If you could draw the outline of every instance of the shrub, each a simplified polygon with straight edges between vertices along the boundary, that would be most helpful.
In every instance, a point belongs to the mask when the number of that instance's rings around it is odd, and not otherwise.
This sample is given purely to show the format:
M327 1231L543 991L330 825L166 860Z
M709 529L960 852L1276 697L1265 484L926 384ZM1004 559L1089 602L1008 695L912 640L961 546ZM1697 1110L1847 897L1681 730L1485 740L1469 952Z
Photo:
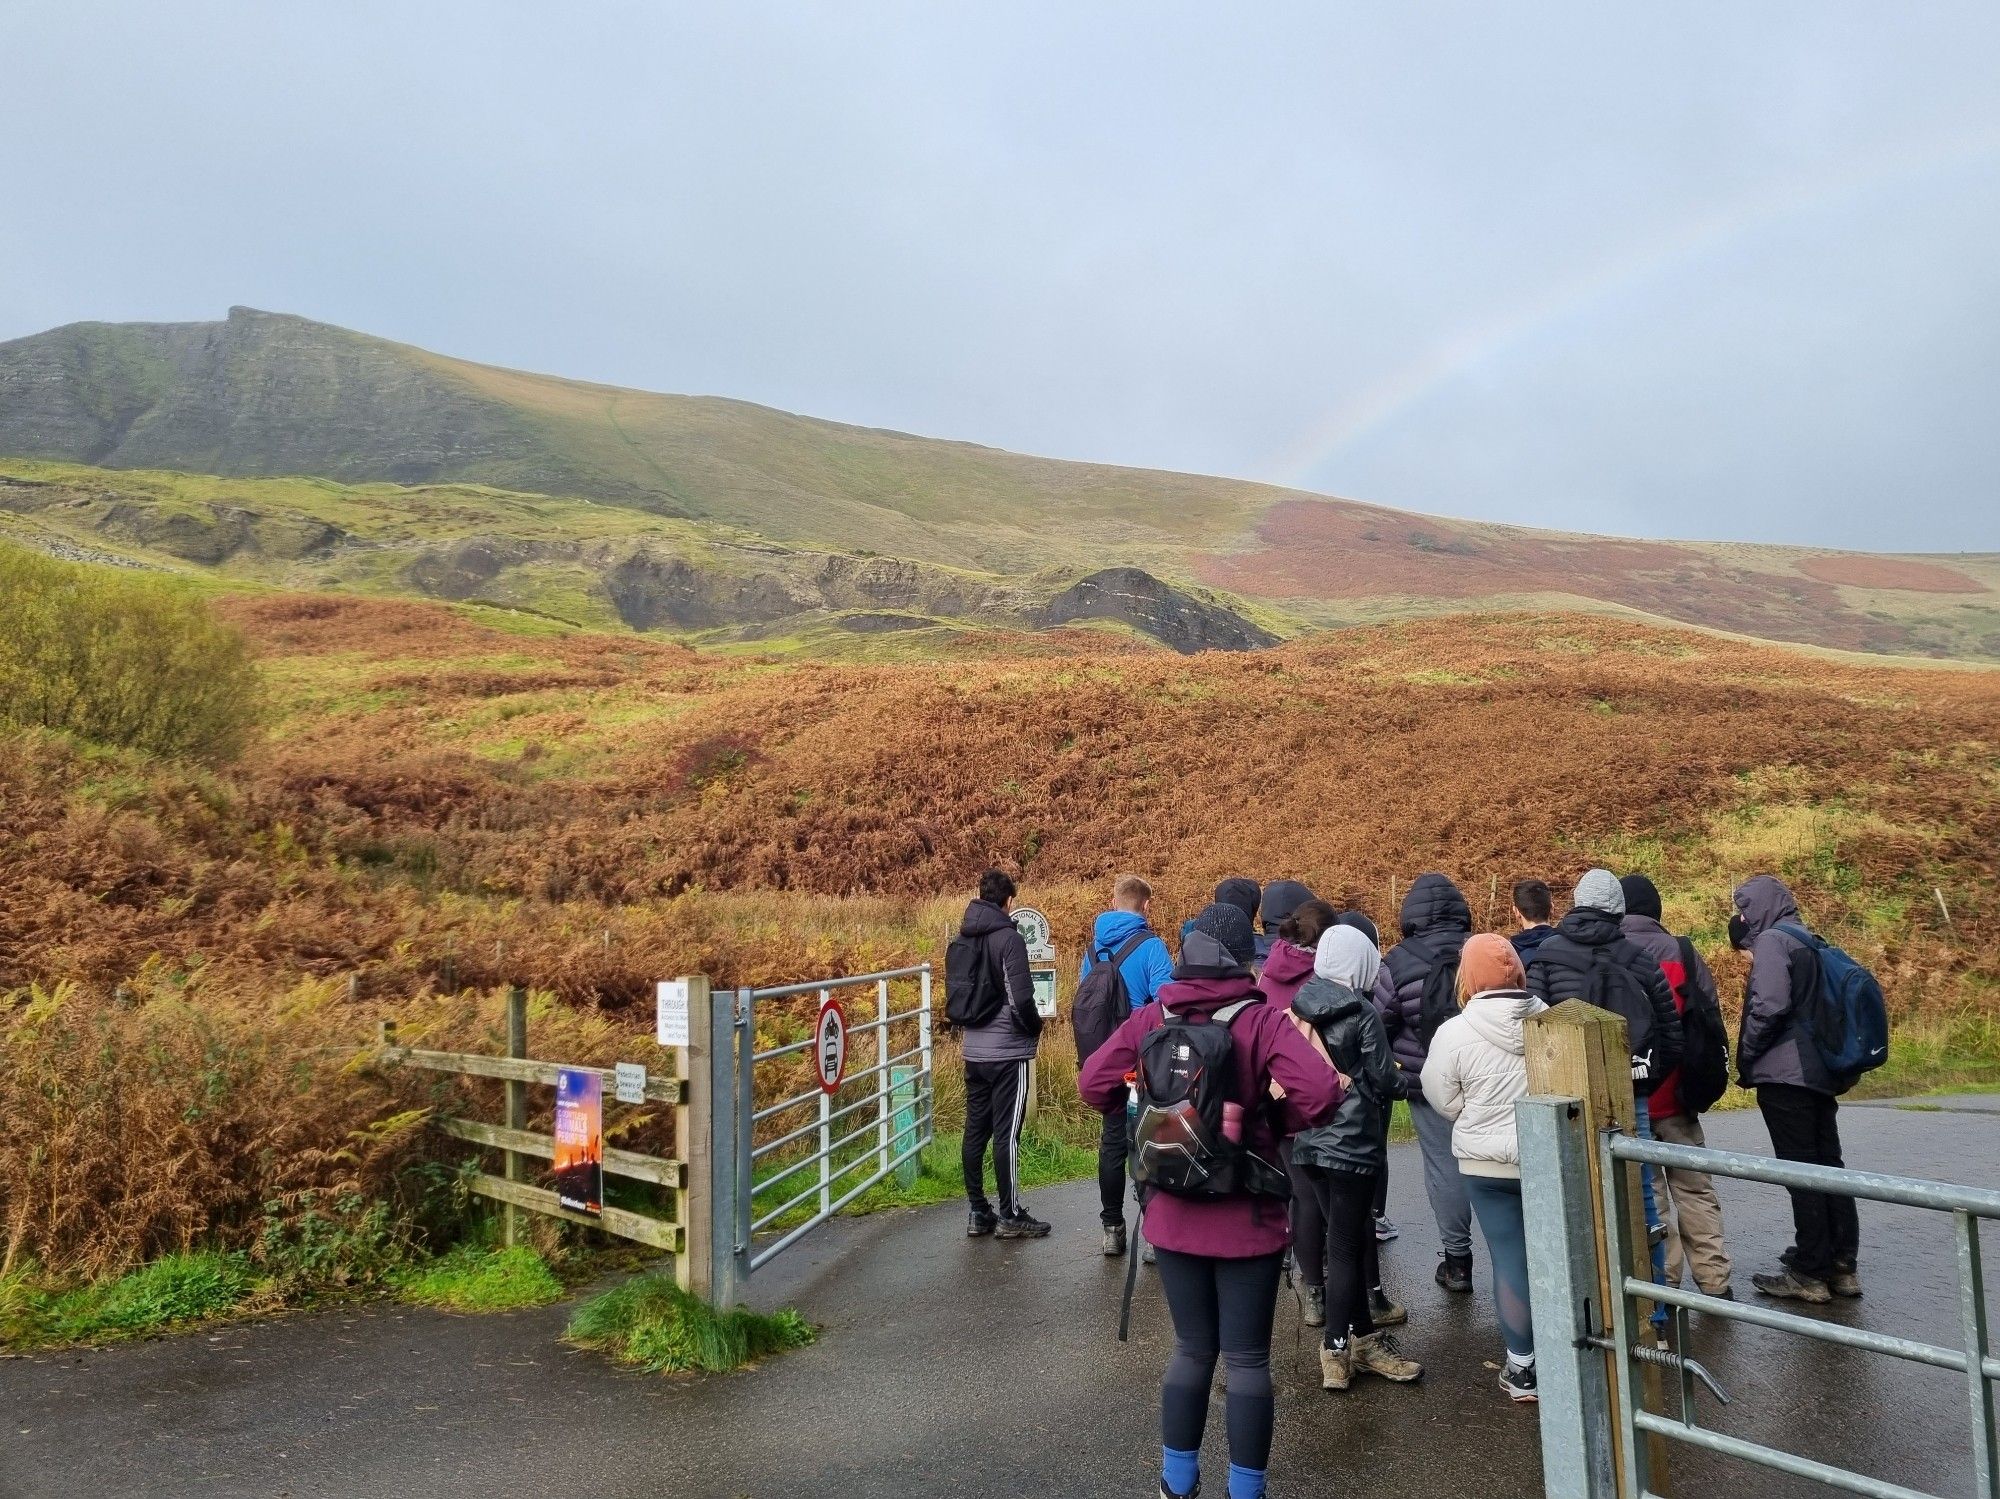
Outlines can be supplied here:
M768 1316L740 1306L726 1311L717 1311L660 1275L648 1274L634 1278L585 1302L570 1319L565 1336L574 1345L605 1352L617 1362L659 1373L700 1371L721 1372L814 1342L814 1329L795 1311L789 1308Z
M0 720L63 731L100 743L211 763L231 760L242 750L258 716L258 675L241 634L213 617L202 601L163 579L55 561L17 548L0 546Z

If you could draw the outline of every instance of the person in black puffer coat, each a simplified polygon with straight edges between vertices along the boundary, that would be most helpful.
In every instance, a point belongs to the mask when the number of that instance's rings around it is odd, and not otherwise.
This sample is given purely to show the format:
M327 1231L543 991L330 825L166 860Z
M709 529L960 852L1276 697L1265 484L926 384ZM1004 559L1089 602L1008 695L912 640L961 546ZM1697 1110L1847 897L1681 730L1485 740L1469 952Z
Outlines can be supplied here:
M1396 1060L1412 1085L1421 1075L1431 1042L1423 1024L1422 1003L1426 981L1434 967L1448 963L1454 970L1472 925L1470 909L1458 887L1443 873L1420 874L1401 903L1400 924L1404 940L1389 952L1384 962L1395 987L1387 1000L1377 999ZM1470 1200L1451 1148L1452 1123L1428 1105L1419 1088L1409 1087L1410 1111L1423 1154L1426 1190L1439 1230L1444 1255L1435 1277L1448 1290L1469 1294L1473 1285Z
M1658 961L1625 937L1621 925L1625 910L1623 888L1608 870L1594 869L1586 873L1576 887L1572 909L1558 922L1555 934L1541 944L1527 970L1527 990L1552 1006L1573 997L1611 1009L1626 1020L1632 1053L1632 1082L1638 1098L1647 1099L1680 1065L1683 1048L1682 1027L1670 987ZM1595 971L1606 964L1622 972L1598 975Z

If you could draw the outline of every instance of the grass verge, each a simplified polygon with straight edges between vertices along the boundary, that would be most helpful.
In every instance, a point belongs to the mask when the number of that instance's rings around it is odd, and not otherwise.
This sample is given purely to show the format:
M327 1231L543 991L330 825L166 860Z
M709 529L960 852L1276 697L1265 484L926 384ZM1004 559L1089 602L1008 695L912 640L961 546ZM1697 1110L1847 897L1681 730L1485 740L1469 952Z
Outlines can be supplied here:
M207 1252L173 1254L114 1279L66 1289L49 1289L24 1270L0 1279L0 1347L38 1347L78 1343L99 1343L149 1335L210 1321L235 1312L254 1296L258 1283L244 1255Z
M815 1329L791 1308L767 1316L740 1306L721 1312L678 1288L670 1279L651 1274L634 1278L584 1302L571 1317L564 1338L575 1346L604 1353L618 1363L656 1373L725 1372L814 1342Z
M564 1288L541 1255L527 1246L497 1249L464 1244L400 1277L396 1287L399 1298L409 1303L459 1312L488 1312L546 1305L562 1297Z

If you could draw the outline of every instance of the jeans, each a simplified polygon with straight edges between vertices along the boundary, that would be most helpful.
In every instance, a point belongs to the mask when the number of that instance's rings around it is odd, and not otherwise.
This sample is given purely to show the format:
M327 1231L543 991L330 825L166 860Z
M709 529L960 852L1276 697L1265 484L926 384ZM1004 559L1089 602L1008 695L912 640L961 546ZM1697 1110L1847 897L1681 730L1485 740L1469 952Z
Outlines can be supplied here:
M1649 1164L1640 1165L1640 1173L1644 1220L1649 1239L1648 1256L1651 1268L1651 1278L1655 1284L1665 1284L1667 1257L1664 1239L1654 1243L1651 1238L1662 1222L1655 1191L1655 1168ZM1641 1097L1634 1099L1638 1138L1649 1140L1656 1138L1651 1128L1648 1098ZM1650 1316L1656 1328L1665 1328L1669 1315L1665 1305L1656 1305Z
M1018 1187L1018 1150L1029 1093L1030 1061L965 1063L966 1119L962 1150L962 1167L968 1202L974 1211L992 1211L984 1190L984 1157L991 1142L1000 1213L1012 1217L1021 1211Z
M1464 1179L1489 1251L1496 1308L1507 1352L1518 1360L1532 1359L1535 1352L1530 1299L1521 1185L1518 1179L1469 1175Z
M1839 1167L1844 1165L1837 1123L1837 1102L1833 1097L1794 1085L1768 1084L1756 1088L1758 1106L1770 1131L1774 1155L1782 1159ZM1841 1195L1790 1189L1796 1241L1783 1258L1798 1274L1824 1280L1837 1268L1852 1269L1858 1253L1859 1225L1855 1199Z
M1273 1254L1251 1259L1219 1259L1156 1248L1157 1269L1174 1325L1175 1347L1162 1380L1162 1445L1180 1451L1198 1451L1205 1431L1215 1366L1219 1355L1227 1369L1225 1412L1230 1463L1258 1471L1268 1467L1275 1411L1270 1366L1270 1346L1283 1254Z
M1467 1189L1450 1145L1454 1122L1440 1114L1425 1101L1412 1096L1409 1108L1423 1154L1426 1191L1437 1223L1444 1253L1455 1258L1471 1257L1471 1209Z
M1129 1142L1129 1124L1126 1099L1122 1096L1117 1103L1102 1114L1098 1156L1098 1180L1100 1192L1101 1223L1106 1227L1122 1226L1124 1222Z
M1379 1284L1378 1245L1374 1235L1372 1206L1377 1174L1304 1167L1308 1191L1316 1206L1316 1215L1323 1227L1316 1257L1321 1260L1321 1279L1317 1282L1307 1273L1307 1284L1324 1284L1326 1308L1325 1345L1331 1348L1346 1340L1351 1329L1355 1336L1367 1336L1375 1331L1370 1308L1370 1291ZM1304 1241L1299 1241L1303 1274L1304 1268Z

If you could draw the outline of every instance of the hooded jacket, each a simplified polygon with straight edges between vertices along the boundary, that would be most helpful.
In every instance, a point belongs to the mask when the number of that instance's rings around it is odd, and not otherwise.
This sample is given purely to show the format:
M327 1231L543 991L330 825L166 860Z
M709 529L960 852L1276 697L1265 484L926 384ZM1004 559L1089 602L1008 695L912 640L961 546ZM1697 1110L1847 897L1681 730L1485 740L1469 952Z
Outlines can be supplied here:
M1422 1072L1428 1052L1420 1028L1422 990L1434 962L1456 959L1471 931L1471 912L1461 892L1447 876L1436 872L1418 876L1402 902L1399 921L1404 939L1385 956L1384 968L1391 976L1393 992L1386 1006L1378 1002L1396 1061L1413 1076Z
M976 899L968 905L961 924L961 935L979 938L984 943L986 961L1003 979L1006 996L997 1015L985 1025L963 1031L963 1060L968 1063L1018 1062L1033 1059L1037 1052L1042 1021L1035 1008L1026 944L1007 913L999 905Z
M1774 876L1760 875L1746 881L1734 892L1733 905L1745 924L1751 962L1737 1055L1738 1076L1747 1086L1794 1085L1832 1096L1840 1092L1810 1041L1803 1035L1798 1002L1801 988L1817 980L1813 964L1796 960L1806 946L1788 932L1777 930L1780 924L1803 925L1790 889Z
M1621 931L1625 938L1649 957L1662 964L1683 961L1679 938L1667 931L1655 917L1628 912L1621 920ZM1649 1100L1651 1116L1656 1119L1678 1115L1683 1111L1679 1096L1680 1069L1678 1065L1661 1083ZM1712 1006L1718 1003L1718 991L1712 971L1691 944L1688 950L1693 960L1686 982ZM1673 994L1677 1013L1685 1015L1687 993Z
M1278 1140L1324 1120L1344 1096L1339 1078L1283 1011L1267 1003L1251 1003L1231 1025L1236 1079L1229 1097L1246 1105L1246 1144L1273 1162L1279 1159ZM1252 1258L1281 1252L1289 1242L1289 1215L1280 1199L1247 1195L1200 1201L1155 1191L1143 1207L1144 1237L1160 1249L1224 1259ZM1136 1069L1140 1040L1163 1023L1164 1007L1181 1016L1209 1018L1222 1007L1260 995L1246 969L1239 967L1230 975L1176 979L1153 1001L1132 1014L1085 1063L1078 1078L1079 1094L1092 1109L1102 1114L1127 1095L1126 1075ZM1282 1101L1269 1100L1269 1084L1275 1080L1286 1093Z
M1143 930L1150 934L1127 957L1119 968L1132 1008L1137 1009L1156 996L1172 976L1172 961L1166 943L1156 934L1152 934L1146 918L1135 912L1112 910L1099 914L1094 925L1091 942L1084 954L1079 977L1088 976L1100 952L1109 957L1134 934Z
M1258 986L1273 1005L1281 1009L1288 1008L1299 991L1313 976L1315 952L1282 939L1276 939L1263 960Z
M1514 1103L1528 1092L1524 1022L1547 1007L1542 1000L1522 990L1493 990L1471 996L1461 1013L1440 1027L1423 1070L1422 1085L1426 1098L1439 1113L1454 1121L1452 1148L1463 1175L1520 1178Z
M1644 1053L1633 1056L1633 1084L1638 1097L1649 1098L1679 1065L1683 1050L1683 1034L1672 992L1658 962L1623 936L1620 916L1593 906L1576 906L1564 915L1552 936L1541 945L1526 972L1527 990L1550 1005L1574 998L1589 1001L1591 971L1598 962L1607 962L1630 972L1647 999L1648 1012L1625 1015L1630 1032L1636 1036L1640 1022L1650 1019L1650 1031Z
M1385 1170L1389 1103L1403 1093L1402 1074L1394 1061L1380 1015L1370 1000L1344 985L1316 975L1306 982L1292 1001L1292 1012L1314 1026L1336 1067L1352 1084L1332 1116L1323 1123L1300 1133L1293 1142L1292 1157L1299 1164L1349 1172L1370 1173Z

